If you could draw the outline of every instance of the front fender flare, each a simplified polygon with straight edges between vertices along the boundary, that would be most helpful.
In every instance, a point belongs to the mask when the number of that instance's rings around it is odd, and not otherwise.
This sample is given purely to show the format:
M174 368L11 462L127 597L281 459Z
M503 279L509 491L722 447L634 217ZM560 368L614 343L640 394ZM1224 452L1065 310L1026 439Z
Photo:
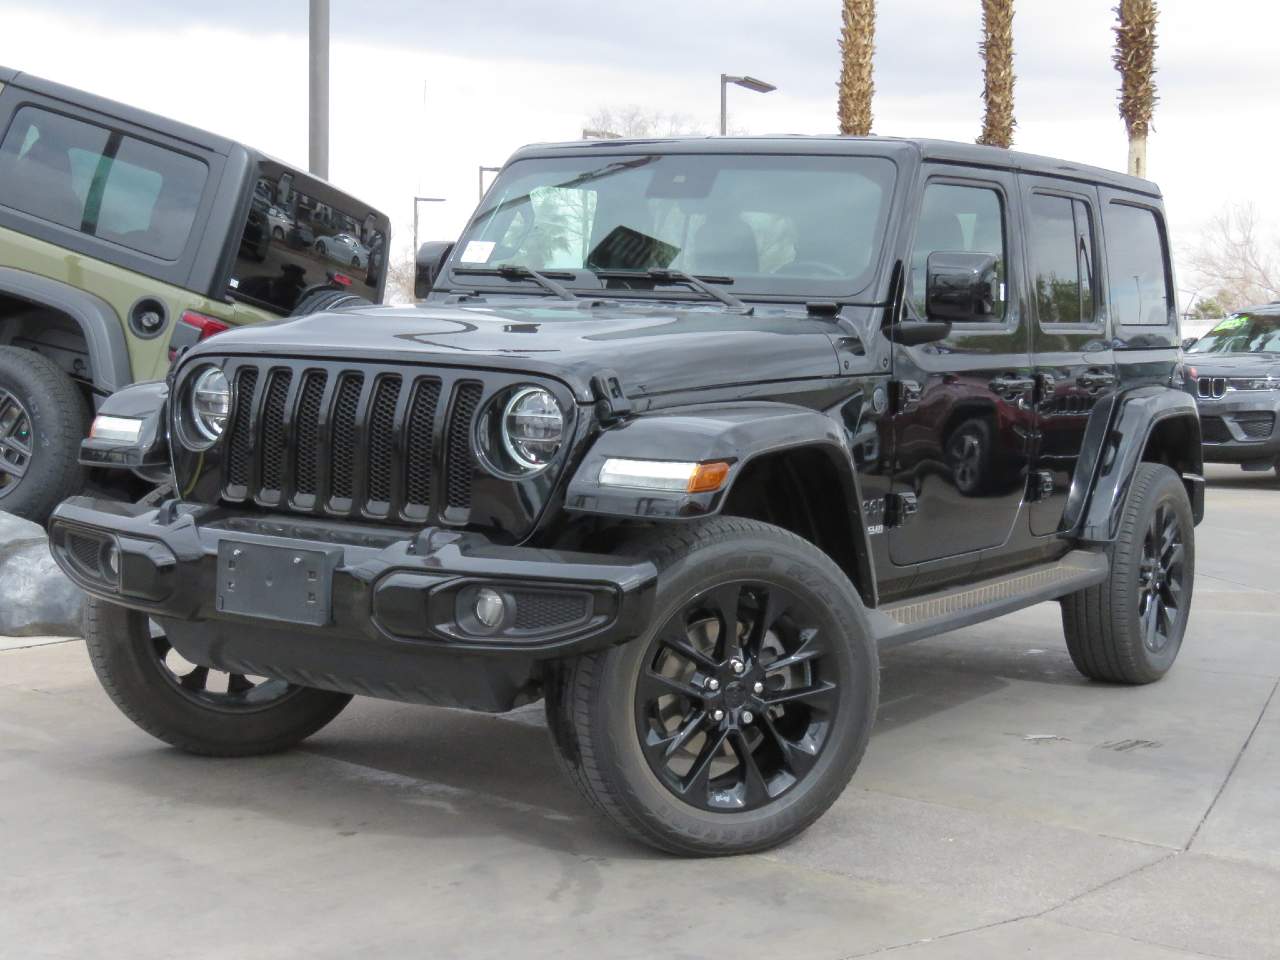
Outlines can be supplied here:
M744 402L674 409L638 417L602 432L580 463L567 487L565 509L573 513L655 521L686 521L719 514L739 477L757 457L802 449L817 450L826 455L834 469L842 492L843 504L822 504L822 513L834 522L847 522L859 565L857 580L866 586L874 583L858 478L842 426L818 411L789 404L770 402ZM684 462L728 461L731 467L724 485L713 493L666 492L601 486L599 476L608 458L644 459Z
M1203 472L1198 412L1194 399L1186 393L1163 386L1138 387L1116 396L1106 421L1089 424L1084 449L1098 451L1087 465L1082 456L1069 496L1064 526L1080 540L1102 543L1113 542L1118 533L1121 516L1132 480L1153 432L1160 423L1175 418L1188 418L1192 448L1187 451L1188 460L1194 467L1191 478L1183 476L1184 482L1200 480Z

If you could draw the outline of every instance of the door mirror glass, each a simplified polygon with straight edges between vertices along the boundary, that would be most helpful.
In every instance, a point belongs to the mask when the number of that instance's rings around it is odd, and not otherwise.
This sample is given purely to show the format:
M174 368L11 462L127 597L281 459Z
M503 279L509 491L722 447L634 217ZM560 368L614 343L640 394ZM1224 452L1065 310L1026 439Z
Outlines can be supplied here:
M429 241L422 244L418 249L415 260L415 275L414 294L416 299L423 299L429 294L453 247L453 243L448 241Z
M1190 349L1194 344L1198 342L1199 338L1195 336L1184 338L1181 343L1182 350Z
M997 306L1002 300L998 257L989 254L939 251L928 255L926 271L926 317L932 321L955 322L983 322L1000 321Z

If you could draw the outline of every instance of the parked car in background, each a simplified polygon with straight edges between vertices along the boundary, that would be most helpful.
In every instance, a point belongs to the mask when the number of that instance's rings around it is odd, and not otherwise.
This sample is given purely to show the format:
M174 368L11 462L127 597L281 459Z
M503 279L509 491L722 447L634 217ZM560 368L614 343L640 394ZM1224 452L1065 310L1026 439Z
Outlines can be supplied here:
M363 269L369 262L369 248L347 232L321 237L315 240L315 249L321 256L349 266L353 269Z
M109 695L144 730L189 752L226 756L280 751L319 730L356 694L499 713L541 698L562 767L595 808L636 839L685 856L761 851L804 830L839 797L859 764L877 712L879 648L947 631L1050 599L1061 602L1066 649L1084 676L1113 683L1152 683L1174 665L1190 611L1203 483L1196 402L1173 386L1181 354L1160 191L1149 181L987 146L874 138L795 137L542 145L520 151L498 176L459 242L425 244L418 254L424 300L413 307L353 307L225 334L184 354L165 393L143 384L121 392L103 409L141 439L113 444L118 456L172 465L173 495L137 506L73 497L59 507L49 528L57 562L90 595L86 644Z
M1206 462L1235 463L1250 471L1275 470L1280 477L1280 432L1277 428L1277 417L1280 412L1280 303L1247 308L1222 320L1186 350L1186 389L1195 396L1199 410Z
M287 223L280 210L303 201L339 211L371 237L388 233L387 217L330 185L234 141L68 87L0 67L0 450L0 509L42 522L56 503L91 480L106 481L116 474L91 474L76 458L93 413L106 397L136 380L162 379L175 355L210 335L230 328L318 308L336 297L381 300L386 269L365 270L348 286L334 285L330 265L313 255L311 234ZM140 483L128 483L123 493L138 492Z

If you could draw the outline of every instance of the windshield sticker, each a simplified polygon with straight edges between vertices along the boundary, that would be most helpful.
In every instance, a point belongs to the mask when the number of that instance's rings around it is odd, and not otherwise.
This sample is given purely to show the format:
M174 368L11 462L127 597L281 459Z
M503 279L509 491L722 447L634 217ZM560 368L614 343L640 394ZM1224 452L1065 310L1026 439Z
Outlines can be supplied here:
M481 241L471 240L465 247L461 257L461 263L477 263L482 264L488 262L496 246L496 241Z

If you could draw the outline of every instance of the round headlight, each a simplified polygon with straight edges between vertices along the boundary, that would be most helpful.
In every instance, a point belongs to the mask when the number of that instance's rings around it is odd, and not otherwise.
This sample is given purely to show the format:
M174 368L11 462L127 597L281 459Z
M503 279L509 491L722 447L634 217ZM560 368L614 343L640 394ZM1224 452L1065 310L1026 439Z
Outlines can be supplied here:
M506 452L519 467L530 472L540 470L552 460L563 441L565 424L564 416L554 396L547 390L535 386L518 390L506 404L501 416L501 436Z
M230 408L231 398L230 385L221 368L209 367L197 375L191 390L189 404L192 424L199 438L210 443L219 439L225 428Z

